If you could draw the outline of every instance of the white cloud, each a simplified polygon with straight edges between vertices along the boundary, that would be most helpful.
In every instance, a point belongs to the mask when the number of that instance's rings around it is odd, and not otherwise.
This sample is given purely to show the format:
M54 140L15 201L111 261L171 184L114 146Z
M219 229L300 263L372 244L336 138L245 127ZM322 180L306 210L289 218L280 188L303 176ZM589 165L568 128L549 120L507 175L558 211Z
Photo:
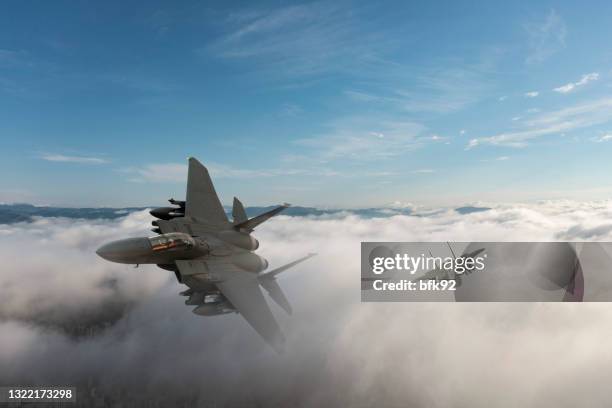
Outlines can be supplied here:
M481 162L491 162L502 161L506 161L510 159L510 157L508 156L500 156L490 159L482 159Z
M612 133L608 133L608 134L603 135L599 137L595 138L595 141L600 142L605 142L612 141Z
M74 163L85 164L105 164L110 162L106 159L97 157L75 156L71 156L59 154L43 154L40 158L47 161L56 162Z
M354 101L387 106L400 112L431 112L441 114L460 110L484 97L491 85L491 74L488 61L469 64L461 64L452 60L437 66L416 67L385 60L379 60L374 70L370 67L365 70L368 81L377 87L377 91L345 91L344 94ZM397 87L399 83L408 85ZM363 71L357 74L363 76ZM373 71L374 75L368 74Z
M283 116L287 116L292 117L300 115L303 111L303 110L299 105L291 103L286 103L282 105L281 114Z
M344 94L353 101L365 103L387 104L400 111L445 113L458 110L481 99L492 86L493 80L491 61L498 56L494 51L472 63L456 60L442 61L435 65L421 66L403 63L397 60L400 43L396 40L412 34L402 26L389 26L382 28L371 20L368 6L353 6L348 14L345 7L331 3L315 2L306 4L285 6L243 12L240 18L230 18L224 26L229 29L209 46L196 51L233 61L250 60L249 66L258 77L272 81L291 81L297 83L290 86L303 86L319 79L294 81L296 77L320 77L331 74L340 73L364 79L368 89L345 89ZM398 89L398 83L406 84Z
M128 174L135 174L129 181L140 182L184 182L187 178L187 165L178 163L161 163L159 164L149 164L141 167L124 169L123 171Z
M540 92L536 91L525 92L524 96L530 98L534 98L538 96Z
M380 117L373 117L359 116L339 119L330 124L328 132L317 136L303 139L296 141L298 145L312 149L312 155L318 160L344 160L369 161L387 157L393 157L414 150L422 145L427 140L436 141L430 137L420 138L427 128L415 122L387 120Z
M313 3L247 10L230 16L222 25L226 31L209 46L196 50L201 54L211 53L218 57L231 60L250 59L259 72L266 71L271 78L320 75L331 72L352 72L371 64L374 56L388 48L389 40L360 19L360 10L356 6L351 13L345 13L342 7L329 3Z
M568 93L576 89L577 87L585 85L590 82L595 81L599 79L599 73L593 72L595 73L591 73L583 75L579 81L567 84L553 89L553 91L561 93Z
M566 26L564 20L552 9L544 20L531 22L525 25L525 29L528 35L528 41L529 53L526 59L526 63L530 64L537 63L541 63L565 47L565 40L567 32Z
M212 162L204 162L212 178L239 179L247 179L271 177L284 177L292 175L331 176L339 175L339 173L324 167L290 167L263 169L252 169L238 168L233 166ZM149 164L142 166L123 169L121 171L131 176L128 180L134 182L168 182L185 183L187 179L187 165L179 163L160 163L158 164ZM294 157L292 160L288 160L288 164L298 159Z
M280 276L279 282L293 306L294 313L291 317L272 307L288 340L286 354L277 357L238 314L207 318L194 315L177 294L184 289L169 272L145 265L137 269L105 262L94 255L95 247L106 240L146 233L150 219L144 211L117 221L40 220L32 224L0 225L0 257L5 261L0 279L0 367L1 383L51 383L60 376L61 382L95 388L97 396L121 397L124 403L158 400L160 406L175 406L181 397L198 406L214 400L216 406L264 405L343 406L365 405L430 407L434 406L490 407L493 399L503 408L536 405L543 408L565 406L607 406L610 377L606 369L612 362L612 353L601 347L612 334L610 327L600 322L612 320L609 304L520 304L360 303L359 298L360 241L493 241L612 240L612 202L555 202L528 204L492 205L490 211L461 215L451 209L416 210L418 215L368 219L352 216L301 218L280 216L267 222L255 235L263 243L260 253L275 267L313 250L320 255ZM79 315L78 310L102 313L117 297L130 305L114 320L106 321L106 330L73 340L46 324L53 319L75 329L95 321L103 325L104 315ZM30 257L14 258L27 245ZM589 276L585 276L586 291L593 290Z
M499 145L513 147L525 147L530 140L543 136L556 134L560 135L572 130L587 128L592 126L606 123L612 120L612 99L607 98L579 104L571 107L544 113L535 116L523 122L521 130L502 133L492 136L472 139L468 145L467 149L483 144Z

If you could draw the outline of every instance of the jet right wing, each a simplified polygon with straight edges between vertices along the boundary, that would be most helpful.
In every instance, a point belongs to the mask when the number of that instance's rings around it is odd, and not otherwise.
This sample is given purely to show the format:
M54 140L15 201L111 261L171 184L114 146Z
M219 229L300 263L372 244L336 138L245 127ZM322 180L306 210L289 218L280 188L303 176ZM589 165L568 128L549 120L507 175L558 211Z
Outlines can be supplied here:
M189 164L185 213L185 217L192 217L211 224L219 224L224 225L229 223L224 209L220 202L207 169L196 159L192 157L189 160Z

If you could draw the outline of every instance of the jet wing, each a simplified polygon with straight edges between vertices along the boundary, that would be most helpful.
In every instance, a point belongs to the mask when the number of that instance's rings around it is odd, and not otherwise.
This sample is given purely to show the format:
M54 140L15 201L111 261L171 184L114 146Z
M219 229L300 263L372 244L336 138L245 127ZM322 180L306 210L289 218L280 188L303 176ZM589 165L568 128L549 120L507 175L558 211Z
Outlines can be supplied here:
M188 275L208 275L220 291L265 341L269 343L277 352L281 352L285 339L264 297L256 274L240 270L231 264L221 261L217 262L200 260L187 260L183 261L175 261L181 274Z
M185 213L185 217L192 217L207 223L224 225L229 223L224 209L218 197L207 169L196 159L192 157L189 161L188 177Z
M186 233L192 235L193 235L193 232L189 230L188 224L181 222L182 218L177 218L169 221L163 220L157 220L156 224L163 234L171 233L176 232Z
M249 272L237 271L233 272L221 271L218 275L222 281L216 284L221 292L232 304L239 313L242 314L247 321L277 352L281 351L285 341L284 337L261 291L257 276Z

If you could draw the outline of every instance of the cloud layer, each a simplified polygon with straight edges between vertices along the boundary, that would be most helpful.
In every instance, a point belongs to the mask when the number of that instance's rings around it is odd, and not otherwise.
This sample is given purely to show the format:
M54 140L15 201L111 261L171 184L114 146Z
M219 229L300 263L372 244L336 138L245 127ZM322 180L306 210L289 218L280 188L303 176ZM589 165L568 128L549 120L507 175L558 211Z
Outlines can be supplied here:
M150 219L144 211L113 221L78 221L62 219L40 219L30 223L0 225L0 255L4 263L0 281L0 383L76 384L91 394L92 387L110 403L115 398L128 399L134 405L144 405L148 397L167 405L183 402L194 404L286 406L356 406L471 407L508 406L569 407L588 403L592 406L604 405L610 377L606 373L612 354L604 345L612 332L606 323L612 316L606 304L360 304L359 259L360 241L419 240L612 240L612 202L560 202L493 206L491 210L462 215L451 209L416 209L416 215L366 219L350 215L305 218L280 216L266 223L256 234L262 245L260 252L273 267L315 250L320 255L279 277L295 312L290 318L274 309L288 340L287 354L275 355L238 315L202 318L191 313L177 294L182 288L169 272L146 266L138 268L107 263L95 257L94 249L103 242L123 236L145 235ZM92 329L74 333L69 328L81 325Z

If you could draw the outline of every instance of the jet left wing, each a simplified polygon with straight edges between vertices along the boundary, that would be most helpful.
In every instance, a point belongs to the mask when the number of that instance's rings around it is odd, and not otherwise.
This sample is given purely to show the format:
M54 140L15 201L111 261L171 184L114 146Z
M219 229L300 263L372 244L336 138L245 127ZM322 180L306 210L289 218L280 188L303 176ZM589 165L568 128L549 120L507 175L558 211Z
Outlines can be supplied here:
M260 335L278 352L282 351L284 345L285 339L261 291L259 283L255 274L236 270L231 272L226 270L216 273L222 281L215 284L221 292L232 304L235 308Z
M181 275L204 275L210 278L220 291L256 331L263 338L278 352L282 351L285 339L264 297L256 274L240 270L231 264L223 261L199 260L179 260L175 262Z

